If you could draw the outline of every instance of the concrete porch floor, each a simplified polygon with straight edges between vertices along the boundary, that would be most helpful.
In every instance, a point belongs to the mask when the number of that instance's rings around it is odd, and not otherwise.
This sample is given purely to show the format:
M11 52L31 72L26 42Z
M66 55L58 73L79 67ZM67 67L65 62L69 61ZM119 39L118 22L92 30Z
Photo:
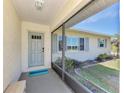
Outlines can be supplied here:
M56 73L57 72L54 72L51 68L49 71L49 74L39 76L33 77L28 77L28 74L27 73L23 73L20 78L20 80L26 80L26 93L74 93L60 78Z

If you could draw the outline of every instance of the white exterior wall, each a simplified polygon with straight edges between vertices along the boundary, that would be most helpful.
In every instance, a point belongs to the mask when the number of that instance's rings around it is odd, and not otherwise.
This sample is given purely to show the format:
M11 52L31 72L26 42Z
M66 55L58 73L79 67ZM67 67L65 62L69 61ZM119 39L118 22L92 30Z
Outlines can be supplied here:
M4 20L3 26L4 24L3 31L3 91L5 90L10 83L17 81L20 76L21 72L21 22L18 16L17 15L15 10L12 4L11 0L5 0L3 1L4 3L3 17L4 16L3 22Z
M45 25L37 24L29 22L22 22L22 71L25 72L36 69L46 68L50 68L51 66L51 32L49 31L49 27ZM45 66L43 66L31 68L28 67L28 34L29 30L30 32L34 32L43 33L44 35L44 62Z
M107 47L108 48L99 48L98 45L98 38L96 37L97 38L93 37L89 37L89 50L87 51L71 51L73 52L69 51L71 52L67 51L66 54L66 56L70 58L75 59L79 61L91 60L96 58L99 54L101 54L105 53L110 54L110 46L109 41L111 40L107 39L107 44L108 42Z
M66 57L67 57L80 61L90 60L94 59L100 54L101 54L105 53L110 54L111 50L110 37L106 36L103 36L91 34L79 32L73 31L75 32L66 32L66 36L80 37L78 38L82 37L83 38L88 37L89 39L89 50L87 51L83 50L85 51L76 50L78 51L68 51L68 49L65 53ZM107 46L105 49L104 47L102 48L98 47L98 38L107 39ZM60 51L59 51L53 55L53 61L57 59L58 57L62 57L60 56L62 55Z

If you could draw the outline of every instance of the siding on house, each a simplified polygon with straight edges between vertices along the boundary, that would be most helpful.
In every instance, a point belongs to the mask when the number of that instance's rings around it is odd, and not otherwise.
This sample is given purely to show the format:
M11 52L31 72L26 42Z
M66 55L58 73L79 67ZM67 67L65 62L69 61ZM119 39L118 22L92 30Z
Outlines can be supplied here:
M67 36L72 37L70 36L75 37L84 38L84 45L85 43L84 48L84 50L82 51L79 50L75 51L68 51L68 49L65 53L65 56L69 58L70 58L80 61L90 60L94 59L100 54L101 54L105 53L110 54L111 48L110 40L110 36L97 34L92 34L87 32L87 33L82 31L81 33L81 31L71 30L66 30L66 37L69 37ZM101 39L105 39L106 41L106 45L108 46L102 47L98 47L98 41L99 37ZM57 53L53 53L53 59L56 60L60 55L61 57L61 52L59 51L55 52ZM56 35L59 36L60 34L56 32Z

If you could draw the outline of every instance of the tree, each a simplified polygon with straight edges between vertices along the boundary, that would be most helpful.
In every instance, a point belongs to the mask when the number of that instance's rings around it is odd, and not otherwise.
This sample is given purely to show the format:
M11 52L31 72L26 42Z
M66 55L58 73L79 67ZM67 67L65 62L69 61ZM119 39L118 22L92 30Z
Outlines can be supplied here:
M112 42L111 42L113 47L114 45L117 49L116 51L117 53L117 57L119 57L120 47L120 35L119 34L115 34L112 38Z

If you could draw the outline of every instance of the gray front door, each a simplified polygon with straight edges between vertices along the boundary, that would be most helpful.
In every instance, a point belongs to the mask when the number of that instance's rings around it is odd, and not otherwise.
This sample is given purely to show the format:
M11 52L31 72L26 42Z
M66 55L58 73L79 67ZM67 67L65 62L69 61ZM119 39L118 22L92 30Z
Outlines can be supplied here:
M44 65L44 47L43 42L44 38L43 40L43 34L39 33L33 33L29 32L29 38L28 51L29 51L28 54L29 55L28 60L28 65L29 67L42 66Z

